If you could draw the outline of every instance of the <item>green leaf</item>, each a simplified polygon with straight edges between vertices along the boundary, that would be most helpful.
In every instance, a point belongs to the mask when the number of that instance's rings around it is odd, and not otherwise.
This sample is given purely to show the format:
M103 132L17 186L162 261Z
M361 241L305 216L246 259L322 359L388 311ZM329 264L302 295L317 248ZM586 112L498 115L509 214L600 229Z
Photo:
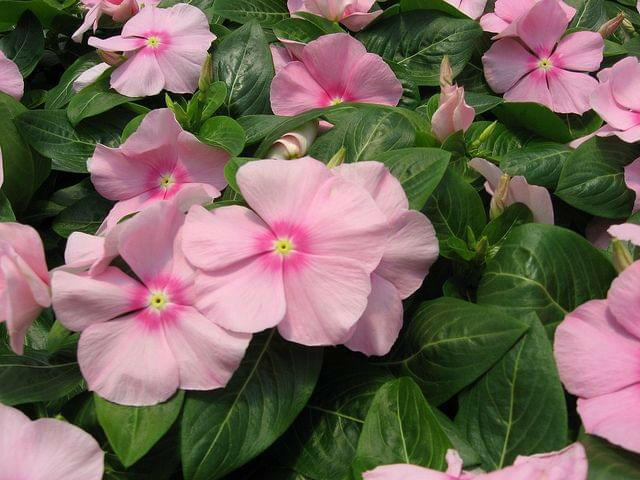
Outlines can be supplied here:
M8 199L4 193L0 190L0 222L14 222L16 219L10 203Z
M225 388L208 392L188 394L181 423L181 448L184 476L186 480L216 480L246 463L267 448L288 428L307 402L315 386L322 362L322 351L284 341L272 330L255 336L241 365Z
M256 160L255 158L232 157L226 164L224 170L224 175L226 180L229 185L236 193L241 194L241 192L236 180L236 175L240 167L247 163Z
M435 407L433 411L437 419L440 426L449 439L455 450L459 453L465 467L469 469L480 464L481 460L473 448L463 437L463 436L452 420Z
M491 126L493 122L485 121L474 122L463 136L467 150L471 150L474 155L496 159L499 159L511 152L522 150L522 143L519 137L507 127L501 123L497 123L493 128L492 133L482 142L478 144L476 143L487 128ZM465 168L470 168L466 164Z
M624 177L624 167L640 155L640 151L635 145L626 143L614 137L605 138L595 137L581 145L567 158L561 173L556 192L557 196L572 206L597 216L614 219L625 218L631 213L634 201L634 193L627 188Z
M259 142L271 131L287 121L291 117L284 117L262 114L264 115L250 115L241 117L236 120L242 126L245 131L246 137L246 145L252 145Z
M621 449L596 436L588 435L581 430L578 440L586 449L589 462L588 480L635 480L640 478L640 455Z
M478 305L453 298L441 298L434 301L423 303L417 311L407 329L392 361L384 365L399 367L401 373L411 377L420 385L428 401L435 405L441 404L472 383L490 368L509 350L528 329L527 324L508 315L496 308Z
M59 235L66 238L74 232L77 231L89 234L94 234L97 230L112 207L113 204L96 193L92 193L66 208L53 220L52 228Z
M520 341L474 385L460 396L458 413L454 421L482 459L482 467L490 472L512 464L517 455L528 455L558 450L568 444L568 418L564 392L556 369L550 341L542 325L534 316L530 316L531 329Z
M63 74L58 85L47 92L45 99L45 109L52 110L63 108L76 93L73 89L73 83L79 76L87 70L98 64L102 61L98 54L94 52L90 52L78 58Z
M204 105L201 116L202 120L206 120L215 114L215 113L224 103L227 96L227 87L225 83L220 81L210 84L205 94Z
M128 468L141 458L166 434L178 417L182 408L184 397L184 392L180 391L167 402L155 406L147 407L136 407L114 404L94 394L95 405L98 419L107 436L109 443L124 466Z
M439 424L434 412L425 399L419 387L410 378L401 378L386 383L377 391L365 420L356 450L356 457L352 466L353 472L357 479L361 473L381 465L403 463L418 465L442 471L445 466L445 454L451 443Z
M289 17L289 12L283 0L214 0L213 7L213 13L222 17L238 23L247 23L256 20L265 26L273 26L278 22Z
M548 142L535 142L521 149L511 151L505 154L501 159L500 166L501 170L513 176L520 175L525 177L529 183L555 189L559 179L563 166L573 150L563 144Z
M323 35L330 33L340 33L344 31L336 24L325 20L325 23L315 22L300 18L288 18L277 23L273 28L274 34L279 38L299 42L306 44L318 38Z
M44 38L43 29L37 17L31 11L26 11L21 17L15 29L8 35L0 40L0 50L2 50L7 58L11 59L18 67L23 77L26 77L31 74L40 60L44 52Z
M70 15L62 11L61 7L54 6L49 2L41 0L0 0L0 26L5 29L14 25L26 10L31 10L45 27L51 26L55 17L63 15L67 17L67 21Z
M372 158L385 164L391 172L400 182L407 195L410 209L421 210L444 176L451 156L449 152L433 148L406 148L385 152Z
M463 12L444 0L401 0L400 4L402 13L414 10L435 10L443 12L455 18L469 19L469 17Z
M492 220L487 224L480 237L486 237L490 245L495 245L500 244L513 229L524 224L533 222L533 215L530 209L525 204L517 203L509 206L496 218Z
M418 10L397 15L378 23L357 35L358 39L363 42L368 51L379 54L386 60L397 64L404 69L404 76L420 85L439 86L439 70L443 56L448 54L455 75L459 74L466 65L483 33L478 23L468 19L455 19L440 13Z
M228 90L225 105L230 116L236 116L266 113L270 112L270 100L269 91L274 72L273 62L265 34L259 24L254 21L247 24L224 37L220 43L214 55L214 72L216 79L226 83ZM241 5L242 1L230 0Z
M546 107L540 104L534 103L524 103L506 102L495 107L493 111L501 122L512 127L524 129L537 134L545 139L560 143L567 143L573 139L571 132L568 127L561 118Z
M584 30L596 30L608 19L605 8L605 2L601 0L567 0L567 3L575 7L577 11L569 27Z
M531 312L536 313L544 325L551 325L561 321L566 314L591 299L604 298L616 272L603 254L580 235L560 227L534 223L523 225L512 230L493 259L489 260L477 292L478 303L503 307L518 318Z
M220 116L210 118L204 122L200 129L198 137L200 140L209 145L219 147L224 149L234 156L238 155L243 151L245 143L245 133L243 128L233 118Z

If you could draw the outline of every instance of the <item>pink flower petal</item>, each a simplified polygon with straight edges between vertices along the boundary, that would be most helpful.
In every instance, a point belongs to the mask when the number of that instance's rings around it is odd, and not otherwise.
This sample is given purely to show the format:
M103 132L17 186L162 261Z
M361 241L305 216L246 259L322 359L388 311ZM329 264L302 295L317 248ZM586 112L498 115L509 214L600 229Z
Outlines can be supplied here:
M443 141L450 135L459 131L466 131L473 122L475 115L475 109L466 104L464 97L464 87L452 87L452 91L448 94L442 93L440 99L440 104L438 108L434 113L432 117L432 130L438 140Z
M634 212L640 210L640 157L633 162L625 167L625 181L628 188L635 192L636 195L634 208Z
M287 48L281 45L273 43L275 44L270 44L270 48L276 74L279 73L281 69L291 62L295 61Z
M523 77L536 68L538 59L532 55L517 41L513 39L504 39L493 43L490 49L486 52L482 58L486 80L494 92L501 93L506 92L514 86Z
M191 182L204 184L214 186L218 191L222 190L227 186L227 182L224 176L224 168L231 155L223 149L211 146L199 141L193 134L183 131L178 138L178 146L179 164L184 167Z
M25 334L33 322L38 316L42 308L35 300L29 285L24 276L13 261L3 254L0 258L0 285L2 289L0 293L0 312L2 316L2 320L6 322L7 331L10 338L10 346L15 353L22 354Z
M201 49L180 48L176 47L167 49L156 55L156 59L164 77L165 83L163 88L174 93L192 93L197 90L199 75L207 54L207 50Z
M86 12L83 22L79 28L72 34L72 40L77 43L82 43L83 34L93 27L94 33L97 28L98 22L103 12L102 6L102 2L99 2L94 5Z
M364 480L396 480L400 479L405 480L458 480L459 477L440 472L422 467L405 464L390 465L380 466L371 471L365 472L362 476Z
M486 179L485 188L490 195L493 195L499 184L503 173L498 166L482 158L474 158L468 162L469 166L481 174Z
M165 333L167 342L178 365L180 381L180 388L192 390L208 390L224 387L240 364L250 340L250 335L227 332L206 318L194 308L181 306L178 310L176 321L165 324Z
M558 44L551 58L551 62L556 68L589 72L598 70L603 58L604 41L601 35L595 32L577 32L565 36Z
M487 13L480 18L480 24L483 30L487 32L495 33L499 33L506 29L510 24L495 13Z
M634 86L640 79L640 66L636 57L627 57L614 65L612 69L612 74L610 80L612 84L612 91L617 102L623 106L636 112L640 112L640 99L638 99L637 90Z
M311 109L329 106L332 100L327 93L310 74L302 62L295 61L287 64L277 73L272 82L270 91L271 105L273 111L276 115L287 116L294 116Z
M547 84L547 76L541 69L535 69L523 78L512 88L504 94L504 99L513 102L535 102L544 105L553 110L554 107L550 90Z
M609 308L620 324L626 328L631 333L640 339L640 324L637 320L640 309L640 262L636 262L627 268L614 280L608 293Z
M108 233L117 226L122 219L127 216L141 211L145 208L161 200L163 193L160 188L156 188L129 199L117 202L107 215L98 230L101 233Z
M165 157L175 157L175 145L184 129L177 122L174 112L167 108L155 109L146 114L141 123L133 134L121 145L120 149L126 156L133 157L144 154L152 154L157 157L163 154L163 162L170 163L174 159ZM154 164L159 163L152 158L146 160L147 163ZM162 135L157 134L162 131ZM141 160L145 163L145 159Z
M518 34L522 41L534 52L541 58L550 56L559 40L565 32L569 23L565 13L560 6L557 0L541 0L532 7L523 17L519 19L517 28Z
M598 86L598 82L592 77L585 73L574 72L557 68L554 68L548 73L547 78L553 106L552 111L560 113L574 113L581 114L591 109L589 100L591 95Z
M487 0L461 0L459 3L459 9L473 19L478 19L482 15L484 11L486 6Z
M564 320L556 330L554 348L554 352L561 380L569 392L580 397L590 398L616 391L640 381L640 341L619 326L618 322L608 309L606 300L591 300L566 316Z
M383 13L382 9L369 13L365 12L358 12L352 13L342 18L340 22L345 26L352 32L359 32L365 28Z
M398 105L403 93L403 88L401 83L388 65L377 55L371 53L367 53L359 58L351 67L347 82L343 83L344 87L341 97L344 101L349 101L394 106ZM333 90L326 89L329 93Z
M65 269L76 269L83 270L87 269L100 258L104 254L105 242L105 237L90 235L82 232L76 231L68 237L64 255L65 259Z
M640 115L636 112L631 111L617 103L613 95L612 86L612 82L608 81L598 85L591 94L590 99L590 104L593 109L612 127L619 130L626 130L640 124Z
M367 307L362 316L355 325L355 329L349 340L345 342L345 346L351 350L361 352L369 356L374 355L381 356L387 354L395 342L403 325L403 311L402 300L395 286L374 272L371 276L372 289L368 299Z
M541 478L545 478L549 480L586 480L588 471L588 463L586 453L584 447L579 443L575 443L558 452L547 453L528 456L518 456L513 465L517 467L524 465L532 466L542 473ZM523 480L533 480L536 476L532 477L517 477Z
M636 453L640 453L640 414L637 407L640 403L640 383L616 392L588 399L578 399L578 412L583 422L586 432L602 437L614 444Z
M25 466L26 461L25 457L26 451L29 445L22 441L23 431L30 425L30 419L23 413L20 410L0 404L0 437L0 464L2 467L2 473L9 478L19 478L18 475L22 476Z
M111 87L121 94L132 97L140 97L156 95L161 92L165 84L165 77L155 55L141 52L134 55L117 68L113 73L111 77Z
M187 46L194 47L193 51L197 50L206 53L216 36L210 31L208 19L205 14L200 8L184 3L180 3L169 8L159 8L155 9L156 18L155 25L160 28L165 30L171 34L172 44L183 47Z
M554 213L552 200L549 191L543 187L533 185L529 185L525 178L521 176L511 178L509 190L508 204L517 203L523 203L531 210L535 222L554 225Z
M0 241L7 242L24 261L28 266L43 282L48 283L49 279L48 270L44 253L44 248L38 232L32 227L12 222L2 222L0 225Z
M628 223L612 226L608 229L608 233L612 236L617 238L620 240L632 242L635 245L640 246L640 225Z
M3 52L0 51L0 92L3 92L13 97L17 100L21 99L24 93L24 80L16 64L5 56Z
M97 37L90 37L88 40L88 45L94 47L94 48L111 52L129 52L134 51L140 48L144 45L144 40L140 38L128 38L122 35L117 35L106 39L101 39Z
M133 279L117 268L113 267L108 267L101 273L91 277L85 274L75 274L59 270L55 271L52 276L52 302L57 318L66 328L76 331L82 331L92 324L104 322L143 307L145 298L140 294L146 291L140 283Z
M85 88L96 81L101 75L111 67L109 64L102 62L86 70L77 77L74 81L72 87L74 92L78 92Z

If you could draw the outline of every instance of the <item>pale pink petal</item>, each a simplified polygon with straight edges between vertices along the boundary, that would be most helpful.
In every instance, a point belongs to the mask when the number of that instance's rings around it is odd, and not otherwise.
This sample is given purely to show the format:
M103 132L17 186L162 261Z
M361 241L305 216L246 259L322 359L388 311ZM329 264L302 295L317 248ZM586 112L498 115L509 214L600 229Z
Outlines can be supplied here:
M111 87L120 94L132 97L140 97L156 95L161 92L165 84L165 80L164 75L155 55L144 52L138 52L121 65L117 67L111 77ZM147 10L146 8L141 11Z
M184 3L180 3L169 8L160 8L156 9L156 19L155 24L156 28L166 29L169 33L171 37L173 45L188 46L195 51L198 50L205 54L216 37L210 30L209 23L205 14L200 8Z
M568 391L577 396L589 398L616 391L640 381L640 341L621 328L615 318L608 310L606 300L592 300L582 305L566 316L555 332L554 352L561 380Z
M124 217L141 211L145 208L161 200L162 200L162 192L160 188L156 188L129 199L117 202L109 212L99 229L99 233L109 233Z
M294 13L302 10L306 12L304 2L305 4L305 0L288 0L287 5L290 13Z
M156 58L165 80L164 88L169 91L175 93L194 93L198 88L198 81L201 69L207 54L208 49L172 46L161 53L156 54Z
M613 95L612 87L612 83L609 81L599 84L593 91L590 98L590 105L611 127L621 130L626 130L640 124L640 113L631 111L617 103Z
M513 102L535 102L546 106L551 109L554 107L551 94L547 82L547 75L541 70L537 68L523 78L512 88L504 94L505 100Z
M494 9L496 14L501 18L508 22L512 22L528 12L537 1L538 0L496 0Z
M152 405L165 401L173 395L178 388L180 380L177 362L165 339L164 329L161 324L155 324L144 321L139 316L131 315L118 320L102 323L95 323L82 332L78 346L78 360L83 376L87 382L89 390L96 392L102 397L113 402L132 406Z
M365 28L383 13L382 9L376 11L368 13L369 12L358 12L352 13L342 18L342 19L339 21L351 31L355 32L359 32Z
M534 52L541 58L550 56L554 49L557 43L565 32L569 23L565 13L560 6L557 0L541 0L529 10L529 12L519 19L517 29L520 39Z
M528 184L525 178L521 176L516 176L511 179L509 187L508 204L517 203L523 203L531 210L535 222L554 225L554 213L552 200L549 191L543 187Z
M387 354L395 342L403 325L403 311L402 300L395 286L391 283L375 273L371 275L372 288L368 300L367 306L362 316L355 325L354 332L345 345L349 349L363 353L369 356L374 355L381 356Z
M29 267L43 282L48 283L49 279L48 270L44 253L44 248L39 234L33 227L12 222L2 222L0 225L0 241L7 242L24 261Z
M107 70L112 67L108 64L103 62L96 65L86 70L82 73L74 80L72 89L76 92L79 92L84 88L93 83Z
M143 307L145 303L144 293L146 289L138 282L115 267L108 267L101 273L91 277L86 274L75 274L59 270L55 271L52 276L52 303L57 318L66 328L76 331L82 331L92 324L104 322Z
M492 90L498 93L502 93L506 92L510 89L523 77L536 68L538 59L532 55L517 41L513 39L504 39L493 43L490 49L486 52L482 58L485 77Z
M480 24L484 31L494 33L499 33L506 29L510 24L495 13L487 13L480 18Z
M588 464L586 453L584 447L579 443L575 443L570 445L561 451L527 456L518 456L514 463L515 466L528 465L533 466L543 473L542 478L549 480L587 480ZM531 477L526 477L532 480Z
M639 124L629 129L621 131L617 130L609 130L606 134L602 131L608 126L603 127L598 133L598 136L609 136L614 135L624 141L628 143L635 143L640 141L640 124Z
M146 114L141 123L133 134L122 144L120 148L125 155L132 157L144 154L150 154L157 158L149 158L143 160L149 163L155 165L159 163L171 163L176 154L175 145L181 135L184 131L175 117L173 111L167 108L155 109ZM161 162L158 162L158 156L162 156ZM157 134L162 131L162 135Z
M623 106L637 112L640 112L640 99L638 99L637 90L635 86L640 79L640 66L637 58L632 56L624 59L613 66L610 80L612 84L612 88L613 94L617 102Z
M126 22L122 29L122 37L136 37L145 38L149 33L150 29L167 26L165 25L160 25L162 18L165 14L161 9L153 7L149 8L143 8L134 16Z
M293 60L297 60L301 58L302 52L307 43L300 42L278 37L278 39L286 48L289 52Z
M270 44L270 48L276 74L279 73L282 68L293 61L294 59L287 48L281 45L275 44Z
M210 146L200 141L192 134L188 132L181 132L178 138L178 164L184 167L190 181L194 183L200 183L210 185L220 191L226 187L227 182L224 176L224 168L231 155L221 148Z
M441 94L439 107L433 114L431 123L433 132L438 140L443 141L450 135L459 131L466 131L472 123L475 117L475 110L466 104L464 97L464 88L460 87L452 87L453 91L447 95Z
M98 2L87 11L84 18L83 22L79 28L72 34L72 40L77 43L81 43L82 41L83 34L93 27L94 33L97 28L98 21L102 14L102 2Z
M380 466L372 470L361 474L364 480L448 480L458 480L458 476L452 476L446 473L417 466L405 464L390 465Z
M460 2L459 9L473 19L478 19L482 15L484 11L486 6L487 0L461 0Z
M568 35L561 40L555 50L551 58L551 62L556 68L589 72L595 71L599 68L603 58L604 41L602 36L598 33L594 32L577 32Z
M612 226L608 229L608 233L612 236L617 238L620 240L631 242L635 245L640 246L640 225L628 223Z
M481 158L475 158L468 162L469 166L481 174L487 182L485 184L485 188L490 195L492 195L498 186L502 176L502 172L499 167L494 164L493 163Z
M640 383L639 383L619 391L589 399L578 398L578 410L584 426L587 433L602 437L614 444L636 453L640 453L640 413L638 409L640 402Z
M330 105L332 100L326 92L311 75L302 62L294 61L286 65L277 73L272 82L270 89L271 106L273 111L276 115L287 116L293 116L315 108L325 107Z
M113 21L124 23L138 12L140 8L137 0L116 0L121 2L120 3L112 2L108 0L101 3L104 5L104 13L112 17ZM143 5L157 5L158 0L152 0L150 1L145 1Z
M68 271L72 271L76 270L83 271L88 269L105 255L105 237L101 236L91 235L81 232L76 231L71 234L67 240L64 257L65 261L64 269Z
M144 40L140 38L127 38L121 35L117 35L106 39L101 39L97 37L90 37L88 40L88 45L97 49L113 52L128 52L137 50L144 45Z
M30 425L30 419L23 413L20 410L0 404L0 446L0 466L2 466L2 473L9 478L19 478L18 475L22 475L26 462L28 463L26 456L28 445L22 439L24 430Z
M585 73L574 72L557 68L554 68L547 73L548 84L554 112L563 113L574 113L581 114L591 109L589 100L593 92L598 86L597 80Z
M342 85L344 86L341 96L337 97L347 102L357 102L396 106L403 94L403 88L401 83L388 65L378 55L367 53L356 60ZM328 93L332 91L325 88Z
M3 52L0 51L0 92L3 92L13 97L17 100L21 99L24 93L24 80L16 64L5 56Z
M640 310L640 262L636 262L627 268L614 280L608 293L609 308L619 323L623 326L631 333L640 339L640 323L638 320L638 314Z
M640 157L633 162L625 167L625 181L628 188L635 192L636 195L634 208L634 212L640 210Z
M164 328L167 342L177 362L180 380L179 385L181 389L198 390L208 390L224 387L240 364L252 335L228 332L206 318L193 307L180 306L177 311L175 321L166 323Z

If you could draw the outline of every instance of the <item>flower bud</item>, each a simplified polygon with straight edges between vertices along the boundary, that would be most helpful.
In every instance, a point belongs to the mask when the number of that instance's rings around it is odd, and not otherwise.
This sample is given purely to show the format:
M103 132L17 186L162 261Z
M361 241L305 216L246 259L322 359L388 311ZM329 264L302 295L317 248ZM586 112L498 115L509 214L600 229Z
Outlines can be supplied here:
M442 60L440 68L440 73L439 80L442 92L453 85L453 73L449 58L446 54Z
M199 89L202 91L206 91L211 83L213 82L213 74L212 55L208 54L202 67L198 83Z
M328 168L334 168L340 165L344 162L346 155L346 149L343 145L338 151L330 160L327 165Z
M507 197L509 192L509 188L511 177L507 174L503 173L500 179L498 186L495 191L490 204L490 217L492 220L500 216L504 211L507 205Z
M617 16L609 20L602 25L598 31L603 38L605 39L615 33L622 23L625 18L624 12L620 12Z
M633 263L633 258L631 254L624 244L619 239L613 239L612 244L613 255L612 256L612 261L614 266L619 273L621 273L628 267Z
M110 52L98 49L97 52L102 59L105 63L111 66L117 66L123 63L126 59L126 57L118 53L114 52Z
M494 122L485 128L480 135L471 145L472 150L478 148L491 137L497 126L498 122L494 120Z
M317 135L318 131L318 123L314 120L303 125L295 131L286 134L274 143L267 153L266 158L280 159L289 160L303 157L307 154Z

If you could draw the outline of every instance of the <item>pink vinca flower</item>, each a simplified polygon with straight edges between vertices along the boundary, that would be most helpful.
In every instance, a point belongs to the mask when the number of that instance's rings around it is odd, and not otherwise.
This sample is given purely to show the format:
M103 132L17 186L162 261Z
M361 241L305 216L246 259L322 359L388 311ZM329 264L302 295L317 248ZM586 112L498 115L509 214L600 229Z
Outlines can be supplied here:
M627 187L635 193L635 203L633 208L633 212L640 211L640 157L633 162L625 167L625 180Z
M398 104L403 92L402 85L388 65L377 55L367 52L364 46L357 40L347 34L338 33L322 36L303 47L299 60L290 62L281 68L272 81L271 90L271 107L276 115L293 116L312 109L347 102L359 102L394 106Z
M154 6L158 4L159 0L84 0L80 0L87 11L83 23L72 35L72 39L76 42L81 42L83 34L92 28L95 33L100 18L103 14L110 17L117 22L125 22L137 13L145 5L150 5Z
M597 86L597 81L585 72L592 72L598 69L603 58L604 40L600 34L593 32L578 32L570 34L561 39L569 24L566 14L559 4L557 0L540 0L517 24L518 39L512 38L503 38L494 43L483 57L484 72L487 82L496 93L503 93L506 100L516 102L536 102L546 106L555 112L581 114L590 109L589 98Z
M198 279L197 306L224 327L234 331L255 332L276 326L285 339L308 345L334 345L344 343L352 333L352 328L364 312L371 289L370 275L379 264L386 246L388 228L386 219L369 194L362 188L335 175L322 163L309 157L296 160L269 160L253 161L241 167L237 173L237 181L243 197L254 211L240 206L223 207L208 211L198 206L192 207L187 217L184 235L184 249L187 259L203 272Z
M444 0L448 3L452 5L462 12L468 16L473 19L478 19L482 15L484 11L486 6L487 0Z
M0 478L10 480L102 480L104 471L104 453L94 438L79 428L66 422L54 419L44 418L32 421L23 413L17 409L0 404Z
M51 302L49 283L49 276L42 242L36 230L29 226L4 221L0 226L0 322L6 322L12 348L15 353L22 354L25 334L33 322L39 315L42 309L50 306Z
M117 202L101 226L100 231L110 230L124 216L138 211L155 202L172 197L187 185L199 185L206 189L212 198L219 196L226 183L224 176L224 167L230 156L226 151L202 143L192 134L183 130L171 110L166 108L151 111L147 114L137 130L119 148L112 148L101 145L97 146L93 156L88 162L88 169L91 174L91 179L97 191L104 197Z
M363 29L379 16L384 11L380 10L374 12L370 12L376 0L288 0L288 9L292 15L298 12L308 12L342 24L352 31L357 32Z
M499 192L502 183L504 187L503 173L496 165L484 159L478 158L474 158L469 162L469 166L480 173L486 179L485 188L488 193L494 197L499 194L504 197L500 199L502 208L515 203L523 203L530 209L536 222L548 224L554 224L554 215L553 206L550 194L546 188L534 185L530 185L523 176L515 176L508 179L508 189L503 192Z
M490 32L499 34L493 38L497 39L510 36L517 36L517 25L520 19L524 17L539 0L497 0L495 3L494 12L483 15L480 20L480 24L484 31ZM559 0L558 3L565 13L568 23L575 17L576 9Z
M640 351L640 260L625 269L613 282L606 300L591 300L567 315L555 332L554 352L561 379L568 391L578 397L577 407L586 432L602 437L613 443L633 452L640 453ZM638 226L621 225L608 229L610 233L623 239L638 241Z
M517 457L513 465L490 473L470 473L462 470L462 461L457 452L451 449L447 453L448 469L445 473L426 468L407 464L388 465L379 467L363 474L363 480L507 480L587 480L588 464L584 448L580 443L575 443L561 451L544 454Z
M139 280L132 278L113 265L94 275L58 270L52 274L53 306L59 321L68 329L81 332L78 348L78 363L90 390L113 402L129 405L152 405L167 400L178 388L192 390L207 390L224 387L240 363L250 339L250 335L230 333L219 327L210 316L196 307L195 273L182 255L182 227L186 216L172 199L158 202L125 221L117 236L117 253Z
M0 91L13 97L17 100L21 99L24 93L24 80L16 64L11 60L6 57L2 51L0 51Z
M370 355L384 355L388 353L397 338L403 323L403 309L402 300L407 298L419 288L432 265L438 257L439 247L434 228L425 215L418 211L410 210L406 195L400 183L381 162L358 162L337 167L331 171L344 179L365 189L371 196L388 220L389 237L381 262L371 276L372 289L368 299L367 307L360 319L354 327L353 334L345 344L348 348Z
M185 4L178 4L170 8L145 7L124 25L121 34L104 40L92 36L87 43L93 47L110 52L123 52L128 59L116 68L111 77L111 87L121 94L134 97L156 95L164 89L176 93L193 93L197 89L200 72L206 58L209 47L216 36L210 32L208 21L204 13L196 7Z

